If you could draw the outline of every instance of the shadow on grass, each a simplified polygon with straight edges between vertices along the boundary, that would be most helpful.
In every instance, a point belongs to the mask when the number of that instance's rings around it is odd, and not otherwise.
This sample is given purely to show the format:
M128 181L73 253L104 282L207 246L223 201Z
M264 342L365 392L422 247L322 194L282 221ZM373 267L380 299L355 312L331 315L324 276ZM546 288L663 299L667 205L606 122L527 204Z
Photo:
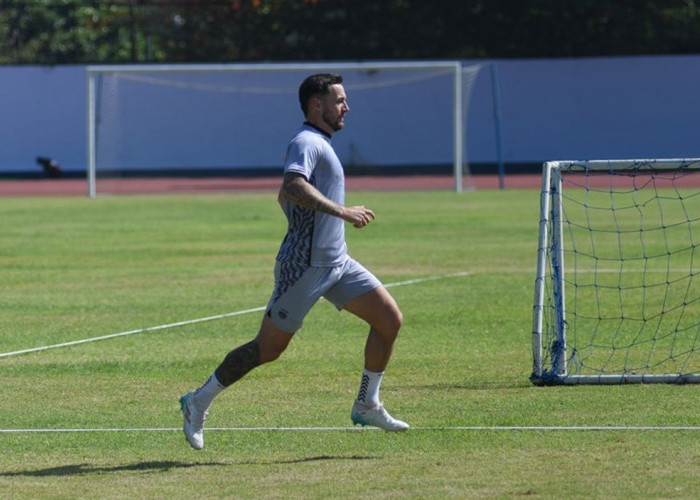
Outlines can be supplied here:
M309 462L339 460L373 460L379 457L365 456L337 456L323 455L321 456L309 457L297 459L283 460L268 462L268 464L296 464ZM263 463L257 462L251 462L248 464L261 464Z
M106 473L127 471L128 472L166 472L175 469L182 469L207 466L224 466L230 464L222 463L199 463L168 461L149 461L124 465L110 466L97 466L84 463L60 466L42 469L0 473L0 477L15 477L19 476L36 477L66 476L90 474Z
M108 466L98 466L85 463L81 464L73 464L41 469L0 473L0 477L56 477L119 472L167 472L171 470L213 466L217 467L235 465L231 463L213 462L198 463L171 461L148 461L124 465ZM286 464L297 464L328 460L372 460L378 457L364 456L330 456L325 455L304 458L264 462L244 462L237 465L263 465Z
M489 382L479 383L481 382L458 384L449 383L423 384L403 384L399 387L406 389L425 391L449 391L453 390L474 391L481 391L502 390L530 388L534 387L526 376L521 379L515 380L509 383L505 382Z

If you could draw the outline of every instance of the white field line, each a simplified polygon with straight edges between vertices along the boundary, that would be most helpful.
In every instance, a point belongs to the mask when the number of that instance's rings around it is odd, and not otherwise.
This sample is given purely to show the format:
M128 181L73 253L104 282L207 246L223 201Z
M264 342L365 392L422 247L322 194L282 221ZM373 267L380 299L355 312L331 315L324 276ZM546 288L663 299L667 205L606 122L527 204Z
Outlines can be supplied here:
M636 432L659 431L700 431L700 426L437 426L433 427L413 427L407 432L441 431L482 432L486 431L495 432L600 432L623 432L632 431ZM136 433L181 432L181 427L166 427L164 428L55 428L33 429L0 429L0 434L67 433L120 433L125 432ZM292 427L220 427L206 428L207 432L353 432L378 431L379 429L372 427L332 427L294 426Z
M58 348L76 345L91 342L136 334L149 332L215 320L264 310L265 306L255 308L242 310L224 314L173 323L151 327L127 331L90 338L31 348L21 350L12 352L0 353L0 358Z
M145 328L137 329L95 337L49 345L30 348L10 352L0 353L1 358L65 347L114 338L184 326L210 321L242 315L254 312L264 311L266 306L257 307L211 316ZM469 275L469 272L460 272L450 274L438 275L387 284L383 285L388 288L415 284L442 279L465 276Z

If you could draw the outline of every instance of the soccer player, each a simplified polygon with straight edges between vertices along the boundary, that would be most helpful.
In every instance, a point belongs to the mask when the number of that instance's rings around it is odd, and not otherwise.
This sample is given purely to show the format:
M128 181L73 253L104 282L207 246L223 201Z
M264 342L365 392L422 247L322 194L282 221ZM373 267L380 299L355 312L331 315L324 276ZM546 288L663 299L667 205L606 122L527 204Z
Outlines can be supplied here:
M277 359L287 347L295 332L301 328L303 320L318 299L325 297L340 310L344 309L369 323L369 332L364 351L364 369L358 394L351 411L351 421L356 424L375 426L388 431L406 431L410 425L390 416L379 399L380 385L402 322L402 314L394 299L374 275L348 255L345 239L345 223L361 229L375 219L375 213L364 206L345 206L344 170L330 143L332 135L343 128L345 115L350 111L341 77L336 74L316 74L305 79L299 87L299 98L305 121L288 146L278 201L288 221L288 230L277 255L275 267L275 286L257 335L253 340L231 351L202 386L180 397L184 433L189 444L197 450L204 447L203 429L209 408L215 397L254 368Z

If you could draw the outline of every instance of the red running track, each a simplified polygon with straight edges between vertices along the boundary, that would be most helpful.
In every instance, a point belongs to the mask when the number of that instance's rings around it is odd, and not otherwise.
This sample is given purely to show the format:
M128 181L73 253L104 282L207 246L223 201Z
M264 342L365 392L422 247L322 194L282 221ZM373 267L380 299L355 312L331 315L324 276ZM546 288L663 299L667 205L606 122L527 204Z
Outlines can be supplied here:
M98 185L98 193L121 194L166 194L189 193L262 192L276 191L280 184L280 178L273 177L253 178L243 178L224 177L220 178L158 178L112 179L100 181ZM402 191L407 190L452 190L454 186L453 176L421 176L350 176L346 178L346 186L348 190ZM0 180L0 196L86 196L88 192L86 179L35 179L33 180ZM506 176L505 187L509 189L532 189L540 187L540 174ZM477 189L499 189L499 181L497 175L479 175L470 177L469 185L464 185L465 191L471 187Z

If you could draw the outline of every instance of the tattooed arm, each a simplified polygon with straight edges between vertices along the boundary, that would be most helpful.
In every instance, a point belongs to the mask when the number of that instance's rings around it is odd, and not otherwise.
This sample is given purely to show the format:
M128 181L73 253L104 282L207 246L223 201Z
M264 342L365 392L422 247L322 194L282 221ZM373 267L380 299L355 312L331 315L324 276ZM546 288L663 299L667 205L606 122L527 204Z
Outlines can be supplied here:
M284 185L281 185L278 194L277 200L280 207L284 214L286 215L286 197L284 191Z
M357 228L363 227L376 218L374 212L364 206L344 206L336 203L326 197L305 179L303 175L292 173L285 174L279 197L284 197L292 203L311 209L339 217Z

